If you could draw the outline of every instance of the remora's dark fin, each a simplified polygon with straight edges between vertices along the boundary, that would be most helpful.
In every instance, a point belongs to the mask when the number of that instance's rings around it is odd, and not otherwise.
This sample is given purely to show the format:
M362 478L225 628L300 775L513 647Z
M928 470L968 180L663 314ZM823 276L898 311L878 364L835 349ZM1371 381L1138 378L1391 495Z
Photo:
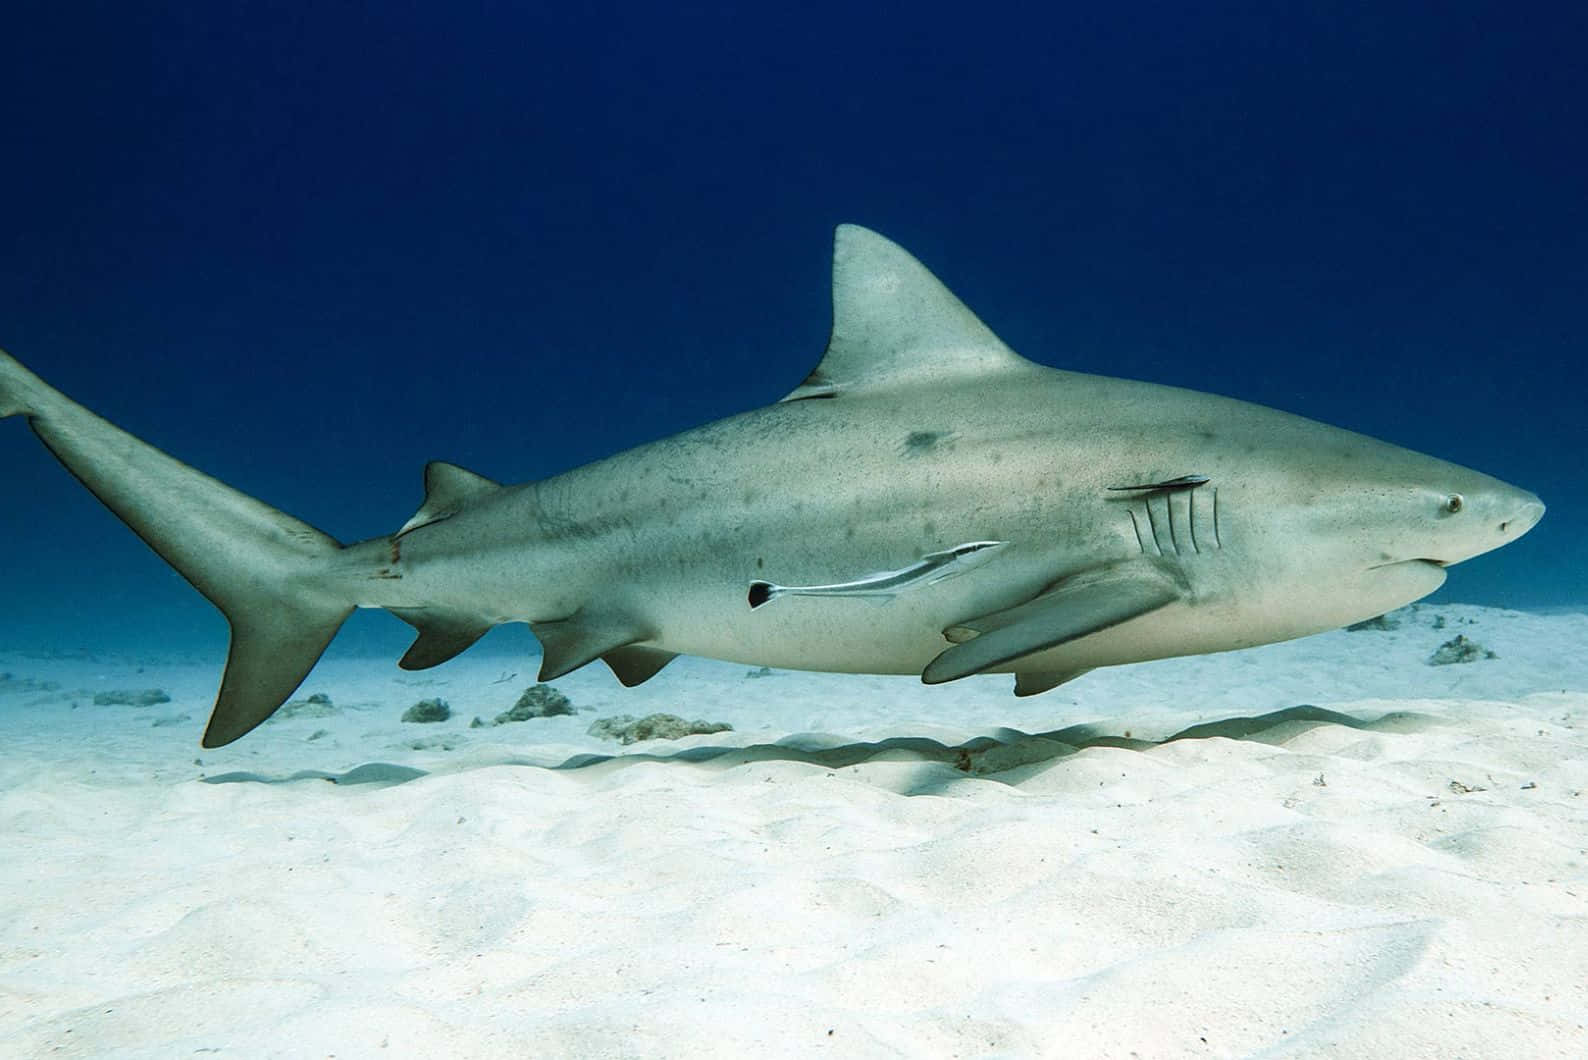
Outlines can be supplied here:
M530 622L531 628L542 645L543 658L538 681L551 681L615 651L651 639L654 635L650 630L626 620L577 613L567 619L545 622Z
M398 531L397 537L416 528L450 517L470 501L502 489L499 483L456 465L441 461L432 461L425 466L424 475L426 495L421 507Z
M856 224L839 225L835 234L832 283L833 325L826 352L814 371L782 401L835 397L859 389L911 382L930 382L1031 366L1008 347L911 254L889 240Z
M1017 697L1026 697L1036 695L1068 682L1090 672L1090 667L1065 671L1017 671L1014 692Z
M1211 481L1207 475L1192 474L1162 481L1121 486L1108 487L1108 492L1151 491L1151 492L1195 489Z
M270 716L304 679L355 604L351 590L339 580L337 557L343 546L315 528L194 469L110 423L53 389L8 355L0 351L0 416L22 414L43 443L94 495L224 614L232 630L226 670L202 744L209 749L234 741Z
M418 637L399 661L399 666L406 670L419 670L436 666L453 658L467 649L492 628L491 624L474 618L421 609L388 608L391 612L418 630Z
M635 687L650 679L676 657L677 653L635 645L619 648L606 653L601 657L624 687Z
M1165 606L1183 596L1184 590L1165 570L1141 560L1072 575L1025 604L959 623L944 633L954 644L931 661L921 675L924 683L937 684L981 672L1110 627Z

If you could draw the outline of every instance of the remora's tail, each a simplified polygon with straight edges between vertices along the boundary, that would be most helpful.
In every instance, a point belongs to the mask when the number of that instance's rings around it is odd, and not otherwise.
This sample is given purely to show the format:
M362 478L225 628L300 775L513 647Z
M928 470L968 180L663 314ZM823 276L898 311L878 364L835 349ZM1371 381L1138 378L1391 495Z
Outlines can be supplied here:
M329 560L343 547L327 535L188 466L118 428L54 390L9 355L0 350L0 417L21 414L48 448L101 501L224 613L232 628L229 655L217 700L201 743L215 748L235 740L268 718L303 681L355 604L338 590Z

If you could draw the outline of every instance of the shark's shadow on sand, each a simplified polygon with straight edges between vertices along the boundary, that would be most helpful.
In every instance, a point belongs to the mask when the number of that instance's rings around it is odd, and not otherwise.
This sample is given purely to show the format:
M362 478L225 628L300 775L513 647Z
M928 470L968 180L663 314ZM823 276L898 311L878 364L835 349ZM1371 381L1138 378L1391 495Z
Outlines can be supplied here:
M1089 749L1100 747L1142 751L1181 741L1224 738L1279 746L1309 730L1329 724L1371 732L1410 732L1439 723L1431 716L1401 710L1366 719L1306 704L1254 716L1239 716L1190 726L1161 739L1139 739L1087 724L1034 734L1008 728L952 746L926 737L901 736L873 742L831 743L831 738L797 734L774 743L745 746L696 746L673 751L578 755L553 765L513 756L487 761L472 759L462 770L511 765L558 771L620 768L644 762L729 768L770 761L798 762L829 769L840 769L882 760L950 769L927 768L900 793L914 795L940 794L955 782L968 778L1014 783L1045 766ZM202 778L204 783L287 783L316 780L342 785L392 786L430 775L431 770L375 761L340 774L308 769L284 777L241 771Z

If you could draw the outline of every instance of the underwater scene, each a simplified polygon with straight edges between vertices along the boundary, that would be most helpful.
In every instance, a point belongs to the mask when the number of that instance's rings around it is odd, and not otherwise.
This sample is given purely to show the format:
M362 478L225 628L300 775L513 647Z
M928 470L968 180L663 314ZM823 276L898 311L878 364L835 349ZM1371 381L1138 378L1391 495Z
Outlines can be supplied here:
M0 110L13 152L0 181L0 1056L973 1056L1578 1056L1588 1045L1588 581L1583 338L1588 331L1587 13L1573 6L1180 7L335 6L234 4L52 6L17 16L0 45Z

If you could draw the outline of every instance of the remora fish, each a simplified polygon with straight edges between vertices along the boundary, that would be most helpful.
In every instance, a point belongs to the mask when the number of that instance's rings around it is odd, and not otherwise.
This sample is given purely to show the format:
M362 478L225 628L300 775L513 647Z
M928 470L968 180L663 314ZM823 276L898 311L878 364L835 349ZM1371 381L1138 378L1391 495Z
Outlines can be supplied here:
M899 570L880 572L846 582L806 586L784 586L764 581L752 581L747 595L750 608L756 608L778 597L787 595L810 596L857 596L889 600L912 586L930 585L983 564L1003 542L979 541L960 545L948 550L928 554L918 562Z
M399 665L413 670L446 662L496 624L527 620L543 645L543 681L601 658L627 686L647 680L679 652L792 669L919 674L930 684L984 672L1014 672L1018 695L1039 692L1097 666L1245 647L1338 627L1416 600L1443 583L1448 566L1518 539L1545 511L1535 495L1474 471L1282 412L1214 395L1046 368L1017 356L907 252L865 228L840 226L834 250L832 338L818 367L784 400L536 482L508 488L448 463L427 466L423 506L397 533L344 546L311 526L206 476L97 417L0 352L0 416L19 415L84 484L223 612L232 627L229 657L202 745L226 745L258 725L292 694L355 606L388 608L419 631ZM959 578L930 577L953 542L1004 543ZM870 608L837 578L869 569L897 581L888 607ZM776 607L757 607L755 586L770 572L805 591Z

